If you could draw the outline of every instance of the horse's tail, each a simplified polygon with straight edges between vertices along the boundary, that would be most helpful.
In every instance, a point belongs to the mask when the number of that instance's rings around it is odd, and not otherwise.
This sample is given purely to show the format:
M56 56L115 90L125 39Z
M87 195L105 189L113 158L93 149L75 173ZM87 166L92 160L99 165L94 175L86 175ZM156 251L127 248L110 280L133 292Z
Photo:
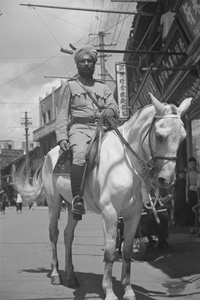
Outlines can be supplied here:
M42 168L43 164L36 170L32 178L31 178L29 172L27 175L25 171L26 165L24 164L15 175L12 175L13 186L18 193L20 193L23 200L28 202L29 207L30 207L35 203L38 205L43 205L45 201L44 185L42 179Z

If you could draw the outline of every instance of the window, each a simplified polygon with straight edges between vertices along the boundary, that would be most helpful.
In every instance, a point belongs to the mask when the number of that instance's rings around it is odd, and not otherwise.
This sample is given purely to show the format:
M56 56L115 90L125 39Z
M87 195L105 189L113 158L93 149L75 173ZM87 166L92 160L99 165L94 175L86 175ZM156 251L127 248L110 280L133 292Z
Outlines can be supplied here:
M46 114L44 112L42 116L43 120L43 125L47 124L46 123Z
M51 120L51 110L48 110L47 113L47 122L50 122Z

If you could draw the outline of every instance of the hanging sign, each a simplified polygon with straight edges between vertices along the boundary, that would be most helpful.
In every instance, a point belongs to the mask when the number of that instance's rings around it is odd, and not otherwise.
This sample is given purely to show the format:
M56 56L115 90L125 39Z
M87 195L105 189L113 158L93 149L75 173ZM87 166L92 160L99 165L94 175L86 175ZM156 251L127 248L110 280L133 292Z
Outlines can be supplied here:
M128 86L127 73L126 64L122 62L123 63L117 63L115 64L116 68L116 76L117 88L118 104L120 112L119 119L128 119L129 117L129 109L128 90Z
M200 32L200 0L193 0L187 1L189 0L183 0L179 8L179 13L182 20L190 34L192 38L194 38L198 36Z

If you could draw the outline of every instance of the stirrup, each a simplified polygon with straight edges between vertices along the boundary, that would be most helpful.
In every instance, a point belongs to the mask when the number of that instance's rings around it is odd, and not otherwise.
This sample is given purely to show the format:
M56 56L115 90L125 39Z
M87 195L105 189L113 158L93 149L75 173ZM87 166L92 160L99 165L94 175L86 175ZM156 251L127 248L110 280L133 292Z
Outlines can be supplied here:
M82 215L86 213L83 199L79 196L75 196L73 200L72 201L72 208L73 218L76 220L80 220L82 219Z

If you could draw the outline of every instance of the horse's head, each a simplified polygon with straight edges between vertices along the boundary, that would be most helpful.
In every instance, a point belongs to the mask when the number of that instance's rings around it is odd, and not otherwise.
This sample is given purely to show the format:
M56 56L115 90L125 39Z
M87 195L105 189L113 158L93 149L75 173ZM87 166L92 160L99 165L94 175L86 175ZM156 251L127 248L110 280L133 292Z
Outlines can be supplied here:
M149 135L149 145L153 161L155 161L154 176L154 180L159 187L165 188L171 185L171 184L174 179L175 170L177 158L177 152L180 144L186 136L186 132L183 125L181 118L188 109L190 105L192 98L188 98L183 101L179 107L171 104L163 104L159 101L150 93L151 101L155 108L156 112L155 116L154 116Z

